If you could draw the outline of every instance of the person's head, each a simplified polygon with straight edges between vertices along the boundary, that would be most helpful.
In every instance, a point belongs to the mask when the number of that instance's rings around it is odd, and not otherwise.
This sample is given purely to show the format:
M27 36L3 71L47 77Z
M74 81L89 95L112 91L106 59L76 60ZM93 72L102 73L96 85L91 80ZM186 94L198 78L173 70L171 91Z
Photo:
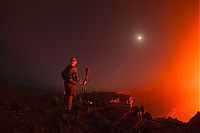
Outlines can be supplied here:
M76 57L72 57L70 60L71 67L72 66L76 66L77 65L77 61Z

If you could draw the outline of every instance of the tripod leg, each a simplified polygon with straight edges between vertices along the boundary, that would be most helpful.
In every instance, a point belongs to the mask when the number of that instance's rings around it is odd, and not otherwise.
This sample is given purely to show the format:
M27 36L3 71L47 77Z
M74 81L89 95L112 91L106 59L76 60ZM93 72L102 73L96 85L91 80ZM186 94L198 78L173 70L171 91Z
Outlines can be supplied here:
M88 80L89 84L91 89L92 89L92 92L95 92L91 82L89 78Z
M79 95L78 99L79 103L82 103L82 99L84 90L84 86L82 86L82 89L80 94Z
M80 99L82 97L83 91L84 89L83 86L80 94Z
M80 100L83 105L85 101L84 94L85 96L86 85L85 87L83 84L82 89L79 100L79 102Z
M89 84L91 89L92 89L92 91L94 94L96 101L97 99L97 104L101 104L101 102L97 94L96 94L90 79L88 79Z

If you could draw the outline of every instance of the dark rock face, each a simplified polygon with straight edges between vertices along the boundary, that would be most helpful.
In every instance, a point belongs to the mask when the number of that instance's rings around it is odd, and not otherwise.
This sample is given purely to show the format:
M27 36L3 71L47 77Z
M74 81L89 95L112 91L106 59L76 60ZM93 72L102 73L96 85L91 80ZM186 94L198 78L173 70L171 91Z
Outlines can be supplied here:
M200 112L198 111L196 115L190 119L189 124L189 128L190 132L195 132L200 133Z
M83 102L86 104L83 104L75 100L73 105L73 112L69 113L65 113L65 98L62 93L50 93L42 95L35 95L27 97L22 97L18 100L0 101L0 132L3 133L67 133L82 132L91 133L95 132L99 133L104 132L114 133L118 132L135 133L156 133L154 132L163 133L199 133L200 129L200 111L194 117L190 119L189 123L184 123L176 119L170 118L165 118L153 119L150 113L145 111L144 107L133 106L131 109L126 103L126 99L127 100L129 96L125 95L119 95L115 93L109 92L98 92L100 93L84 94L84 100L90 102ZM119 103L111 104L109 101L117 98L121 99Z

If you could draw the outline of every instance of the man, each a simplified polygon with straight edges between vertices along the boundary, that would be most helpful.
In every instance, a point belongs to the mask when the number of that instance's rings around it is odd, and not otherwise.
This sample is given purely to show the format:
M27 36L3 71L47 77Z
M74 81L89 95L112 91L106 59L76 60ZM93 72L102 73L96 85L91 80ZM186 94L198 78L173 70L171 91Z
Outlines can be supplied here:
M61 73L63 80L64 78L64 83L65 89L64 93L66 97L66 110L67 112L71 112L72 108L72 101L74 96L76 96L76 85L78 82L82 84L80 79L78 77L78 71L76 65L77 65L77 61L76 57L72 57L70 60L70 65L67 66L62 73L62 75ZM85 84L85 81L82 83Z

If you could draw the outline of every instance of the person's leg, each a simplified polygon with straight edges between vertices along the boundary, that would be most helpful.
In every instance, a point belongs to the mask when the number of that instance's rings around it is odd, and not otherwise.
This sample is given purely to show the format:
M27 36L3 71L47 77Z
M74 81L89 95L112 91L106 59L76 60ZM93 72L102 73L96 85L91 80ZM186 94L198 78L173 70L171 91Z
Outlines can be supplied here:
M67 103L66 107L67 105L66 109L67 111L71 111L72 109L72 104L73 96L67 96L66 101L67 99Z
M65 85L66 97L66 111L71 111L72 107L72 100L73 96L72 98L71 84L70 83L66 83Z
M66 103L67 103L66 108L67 111L71 111L72 110L73 98L75 95L76 97L76 85L68 84L66 84L66 92L67 90Z

